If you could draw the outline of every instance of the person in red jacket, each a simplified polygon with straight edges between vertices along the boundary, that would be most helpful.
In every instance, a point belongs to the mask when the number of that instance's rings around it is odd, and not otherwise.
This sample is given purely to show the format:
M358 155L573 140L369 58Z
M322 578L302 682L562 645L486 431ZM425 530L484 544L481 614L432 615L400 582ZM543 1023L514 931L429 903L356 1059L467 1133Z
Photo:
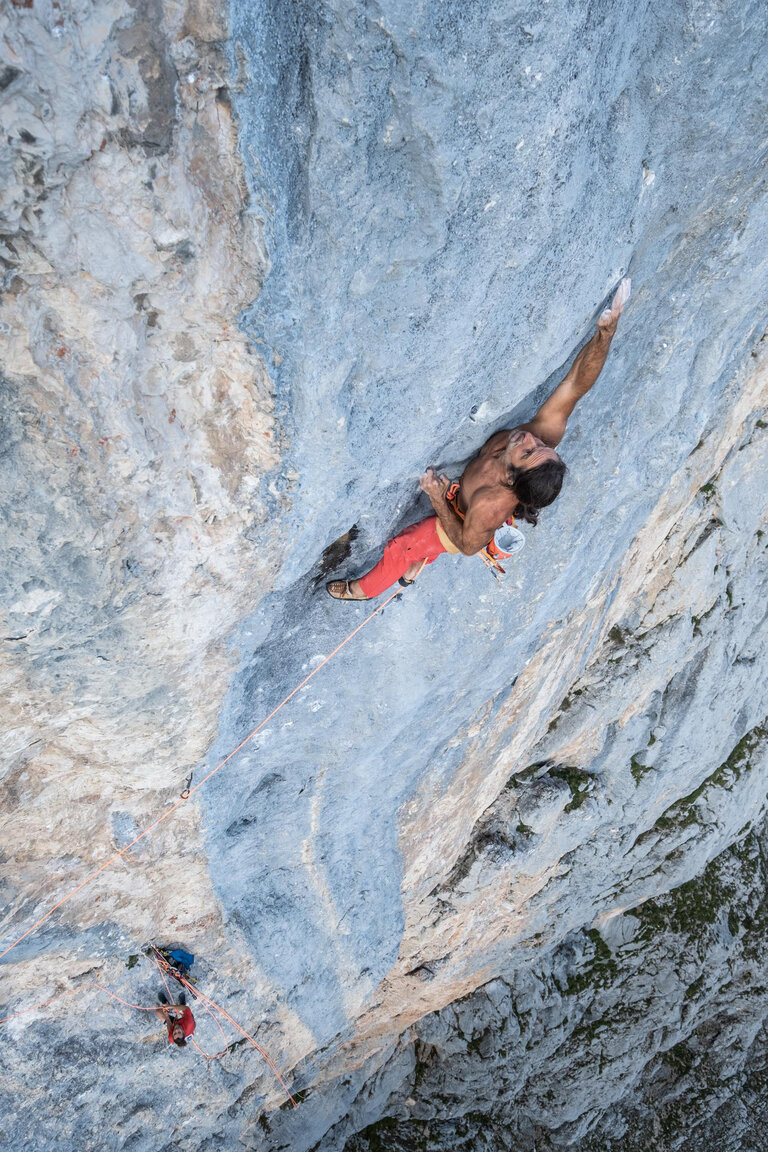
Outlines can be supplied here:
M179 993L179 1004L170 1004L164 993L160 993L159 996L162 1006L156 1009L157 1013L166 1023L169 1043L174 1043L180 1047L186 1046L186 1040L194 1032L196 1025L191 1009L186 1005L186 998L184 993Z

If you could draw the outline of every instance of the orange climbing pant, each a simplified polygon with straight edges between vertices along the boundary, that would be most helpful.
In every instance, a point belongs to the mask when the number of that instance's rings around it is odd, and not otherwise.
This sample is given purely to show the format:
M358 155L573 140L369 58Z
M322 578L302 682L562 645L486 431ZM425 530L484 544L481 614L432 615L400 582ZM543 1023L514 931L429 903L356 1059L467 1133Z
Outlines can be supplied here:
M376 597L396 582L412 564L423 562L431 565L442 553L459 551L448 539L436 516L431 516L405 529L387 543L381 560L369 573L358 579L361 589L367 598Z

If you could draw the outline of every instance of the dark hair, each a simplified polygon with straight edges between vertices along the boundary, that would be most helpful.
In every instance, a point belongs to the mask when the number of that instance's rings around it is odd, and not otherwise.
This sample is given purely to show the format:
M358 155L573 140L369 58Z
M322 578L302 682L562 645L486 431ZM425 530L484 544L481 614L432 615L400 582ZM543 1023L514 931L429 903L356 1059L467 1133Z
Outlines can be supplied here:
M508 485L520 501L513 512L513 516L535 526L538 520L538 513L540 509L549 505L555 500L561 489L566 470L566 464L558 457L527 470L523 470L510 466L508 470Z
M173 1042L179 1047L185 1047L187 1042L186 1041L186 1037L183 1036L179 1038L173 1038Z

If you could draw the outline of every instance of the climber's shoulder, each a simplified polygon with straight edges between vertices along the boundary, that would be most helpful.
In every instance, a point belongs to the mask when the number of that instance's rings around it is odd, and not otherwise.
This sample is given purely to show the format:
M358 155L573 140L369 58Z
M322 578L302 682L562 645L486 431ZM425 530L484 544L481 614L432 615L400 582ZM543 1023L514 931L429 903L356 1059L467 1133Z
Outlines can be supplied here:
M478 457L484 457L496 455L506 447L510 434L515 429L506 428L493 433L480 449L478 453Z

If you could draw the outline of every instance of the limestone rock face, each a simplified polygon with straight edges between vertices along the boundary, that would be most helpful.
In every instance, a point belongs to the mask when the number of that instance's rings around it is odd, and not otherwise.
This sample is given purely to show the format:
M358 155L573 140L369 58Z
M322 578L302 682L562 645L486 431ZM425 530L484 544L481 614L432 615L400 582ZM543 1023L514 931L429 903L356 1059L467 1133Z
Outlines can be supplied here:
M417 476L430 462L455 475L491 432L528 416L561 376L622 274L636 285L602 377L574 413L562 446L568 482L498 584L477 558L443 557L353 639L196 795L3 958L2 1017L95 980L132 1004L153 1005L160 983L141 946L177 940L196 953L200 985L266 1049L302 1103L293 1111L265 1061L244 1042L216 1060L169 1048L154 1019L90 989L2 1025L3 1144L40 1149L118 1149L493 1148L694 1148L714 1115L726 1149L757 1138L765 1061L764 851L768 786L766 212L764 138L768 30L763 5L685 4L326 4L134 0L63 6L14 2L0 16L2 35L2 436L3 948L176 801L190 770L199 782L369 614L369 606L332 603L322 581L366 569L395 529L427 513ZM198 1005L196 1040L211 1055L224 1041Z
M766 991L764 985L766 906L765 844L766 822L714 860L699 877L602 925L567 936L540 969L536 964L517 971L509 981L496 978L474 994L419 1022L412 1043L402 1045L392 1063L405 1081L386 1103L386 1116L345 1145L351 1152L376 1147L376 1139L387 1148L448 1147L460 1149L581 1148L593 1152L606 1149L697 1148L737 1149L762 1146L765 1115Z

